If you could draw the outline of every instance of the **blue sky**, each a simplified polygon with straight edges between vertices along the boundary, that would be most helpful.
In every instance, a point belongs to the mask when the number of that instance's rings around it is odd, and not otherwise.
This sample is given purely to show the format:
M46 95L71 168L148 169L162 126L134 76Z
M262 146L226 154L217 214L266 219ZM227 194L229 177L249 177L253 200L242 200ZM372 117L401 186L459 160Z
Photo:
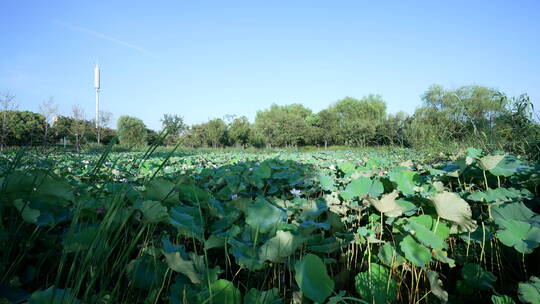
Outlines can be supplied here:
M165 113L181 114L190 125L228 114L247 115L252 121L258 110L277 104L302 103L316 112L345 96L361 97L370 93L381 94L386 101L390 113L402 110L411 114L421 103L420 96L431 84L438 83L450 88L471 84L493 87L514 95L528 92L538 110L540 94L540 1L127 1L14 1L0 1L0 91L8 91L15 95L19 109L38 111L39 103L52 95L59 105L61 114L68 115L73 104L84 107L89 118L94 116L93 68L97 59L102 67L101 108L113 113L113 120L124 114L140 117L150 128L159 129L161 116Z

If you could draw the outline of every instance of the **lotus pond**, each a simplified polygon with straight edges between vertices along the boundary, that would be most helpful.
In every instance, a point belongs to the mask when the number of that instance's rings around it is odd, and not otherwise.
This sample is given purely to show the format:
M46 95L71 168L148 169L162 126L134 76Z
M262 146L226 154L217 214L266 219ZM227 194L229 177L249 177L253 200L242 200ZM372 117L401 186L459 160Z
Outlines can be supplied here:
M218 304L325 303L540 303L540 175L540 166L503 152L488 153L470 147L456 155L431 155L407 149L305 152L245 153L241 152L169 153L113 153L91 154L17 152L0 155L0 303L210 303Z

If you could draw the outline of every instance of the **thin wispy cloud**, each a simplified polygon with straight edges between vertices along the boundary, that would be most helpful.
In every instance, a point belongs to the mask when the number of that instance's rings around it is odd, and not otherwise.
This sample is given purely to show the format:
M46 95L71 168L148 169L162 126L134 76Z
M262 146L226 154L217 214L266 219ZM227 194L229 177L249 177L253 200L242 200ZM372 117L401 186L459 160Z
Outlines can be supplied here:
M76 31L84 33L100 39L106 40L122 46L130 48L144 54L149 54L151 52L141 47L125 41L118 39L96 31L83 27L72 24L61 20L53 19L52 22L59 25L74 31Z

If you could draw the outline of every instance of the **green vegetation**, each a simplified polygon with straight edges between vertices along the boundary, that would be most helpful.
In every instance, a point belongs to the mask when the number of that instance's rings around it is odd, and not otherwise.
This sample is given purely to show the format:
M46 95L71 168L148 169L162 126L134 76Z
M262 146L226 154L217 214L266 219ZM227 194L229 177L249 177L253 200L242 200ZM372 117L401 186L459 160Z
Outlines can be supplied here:
M118 136L120 143L129 146L141 146L147 144L147 134L146 127L143 121L137 118L128 116L121 116L118 120L117 124L117 128Z
M459 303L467 301L501 303L540 303L540 128L528 96L510 98L490 88L469 85L451 91L435 84L422 95L422 105L410 116L404 113L388 114L385 101L378 95L343 98L316 113L300 104L274 105L257 113L253 124L245 117L228 116L189 126L179 114L164 114L160 133L148 129L140 118L120 116L116 130L107 128L111 115L102 112L98 128L77 105L72 108L71 117L55 116L57 109L52 98L40 105L40 114L17 110L11 94L0 95L0 273L0 303L169 303L173 304L330 303ZM146 152L130 152L134 147Z
M242 151L197 153L157 152L157 143L144 152L111 152L112 144L102 153L38 153L22 150L0 154L0 303L378 303L461 303L470 301L500 303L537 303L540 296L540 245L539 164L511 154L469 148L456 154L431 155L417 150L399 148L332 151L247 153ZM377 97L373 96L361 101L347 100L336 108L357 106L380 118L383 109ZM285 107L280 117L311 117L304 107L296 106ZM212 123L215 133L208 140L222 140L223 123ZM245 130L245 120L232 121L237 130ZM350 130L368 130L372 126L351 124ZM248 138L245 131L235 132L238 143ZM298 138L281 144L292 145L300 143ZM373 139L367 135L360 140L366 143ZM475 128L483 131L479 120Z
M540 126L528 95L511 98L493 89L479 86L465 86L451 91L438 85L432 85L421 97L422 103L411 116L403 112L388 115L386 103L381 96L371 94L359 99L348 97L338 100L319 112L315 112L301 104L277 105L258 111L252 124L245 116L229 115L189 126L185 124L183 117L177 114L163 114L162 129L157 132L146 128L143 122L136 118L123 116L118 119L116 131L107 127L111 113L101 113L100 129L96 130L94 122L87 120L79 107L73 107L71 117L58 116L53 120L55 109L53 102L49 100L43 103L41 114L17 111L13 107L14 96L4 94L0 99L0 146L26 146L63 143L65 139L79 151L85 144L97 142L107 145L116 134L124 147L152 145L159 143L165 146L181 146L189 148L222 148L226 147L247 148L293 148L309 146L318 147L338 146L357 147L393 146L443 150L476 146L488 152L503 150L535 160L540 160ZM161 141L158 134L161 130L167 133ZM99 145L91 147L99 151Z

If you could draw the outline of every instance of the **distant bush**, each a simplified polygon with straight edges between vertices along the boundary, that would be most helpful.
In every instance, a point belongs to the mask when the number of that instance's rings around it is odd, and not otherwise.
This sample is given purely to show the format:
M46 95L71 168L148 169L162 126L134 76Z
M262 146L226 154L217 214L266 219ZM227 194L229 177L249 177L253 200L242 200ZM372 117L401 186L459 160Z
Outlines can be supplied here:
M117 132L120 143L124 145L133 146L141 146L147 144L147 130L146 126L142 120L134 117L124 115L119 117L117 124Z

